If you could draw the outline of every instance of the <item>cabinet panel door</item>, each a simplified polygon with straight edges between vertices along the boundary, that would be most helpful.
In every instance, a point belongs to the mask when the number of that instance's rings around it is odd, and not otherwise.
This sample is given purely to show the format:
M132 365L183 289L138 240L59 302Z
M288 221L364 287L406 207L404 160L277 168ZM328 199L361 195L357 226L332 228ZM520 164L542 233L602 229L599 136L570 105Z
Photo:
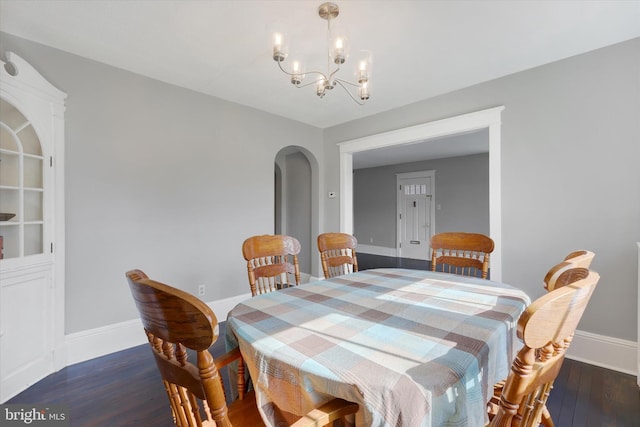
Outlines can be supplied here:
M50 268L45 266L22 271L12 277L4 277L0 283L0 325L2 344L0 348L0 375L2 379L2 401L28 387L53 371L51 341L51 304L51 277Z

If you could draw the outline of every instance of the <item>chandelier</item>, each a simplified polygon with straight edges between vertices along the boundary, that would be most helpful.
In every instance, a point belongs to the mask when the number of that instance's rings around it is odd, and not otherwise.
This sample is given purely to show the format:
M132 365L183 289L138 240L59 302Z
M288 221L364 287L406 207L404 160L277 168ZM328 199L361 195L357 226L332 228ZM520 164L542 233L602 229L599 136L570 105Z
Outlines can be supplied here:
M275 33L273 37L273 60L276 61L281 71L288 75L292 84L298 88L306 87L312 85L316 85L316 93L321 99L329 91L338 86L342 87L357 104L363 105L370 95L369 86L371 67L371 56L367 51L358 62L355 74L357 83L335 77L349 56L348 38L344 35L339 33L332 34L331 21L339 15L339 6L333 3L328 2L320 5L317 12L321 18L327 21L327 38L328 42L327 65L327 71L307 71L299 60L292 60L291 71L285 70L282 64L288 56L288 41L283 33ZM308 75L317 77L313 82L303 83L304 78Z

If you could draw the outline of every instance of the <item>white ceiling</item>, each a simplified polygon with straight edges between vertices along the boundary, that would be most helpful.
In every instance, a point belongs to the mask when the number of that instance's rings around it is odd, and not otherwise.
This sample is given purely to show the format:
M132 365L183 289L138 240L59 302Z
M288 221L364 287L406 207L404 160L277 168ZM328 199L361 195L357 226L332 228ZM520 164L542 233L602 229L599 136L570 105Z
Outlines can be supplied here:
M540 1L518 0L373 1L339 0L340 14L333 25L348 30L352 53L368 48L373 54L372 97L365 106L357 106L339 87L320 100L312 87L295 89L272 61L271 33L276 29L285 30L292 38L290 58L297 57L296 52L306 55L309 68L324 67L326 23L316 15L320 1L237 0L233 1L194 0L91 0L0 0L0 30L59 49L163 81L323 128L388 110L485 81L640 36L640 0ZM349 61L340 73L346 79L352 75Z
M356 52L369 49L373 55L372 96L365 106L358 106L338 87L321 99L317 97L313 86L299 89L294 88L272 59L271 35L275 30L285 31L292 39L289 60L303 57L309 68L325 68L326 22L318 17L317 10L322 1L234 0L0 0L0 30L17 36L169 83L323 128L382 112L445 93L640 36L640 0L472 0L384 1L338 0L340 15L332 24L333 28L347 30L353 56L340 73L343 79L351 79ZM354 156L354 169L433 158L488 152L488 139L481 131L404 147L363 152Z

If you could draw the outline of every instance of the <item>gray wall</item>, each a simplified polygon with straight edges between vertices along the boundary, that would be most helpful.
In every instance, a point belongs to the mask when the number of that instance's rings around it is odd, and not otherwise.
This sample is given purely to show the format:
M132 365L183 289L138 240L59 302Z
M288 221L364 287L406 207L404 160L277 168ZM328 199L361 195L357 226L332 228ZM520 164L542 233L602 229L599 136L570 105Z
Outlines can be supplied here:
M602 278L579 327L583 331L637 341L637 242L640 236L640 38L484 83L381 114L325 129L326 188L339 188L339 153L336 143L453 116L503 105L501 158L502 170L502 220L503 280L525 289L533 298L542 295L542 280L548 268L574 249L584 248L595 251L596 257L592 265ZM339 207L335 204L327 204L325 229L339 228Z
M410 172L435 170L435 196L433 200L433 208L440 204L441 210L435 210L435 223L433 229L435 233L447 231L463 231L489 234L489 154L474 155L408 163L395 165L358 169L354 171L353 184L354 235L362 244L391 248L396 248L397 235L397 201L396 174Z
M207 301L247 293L246 272L239 245L249 235L273 231L274 159L280 148L291 145L304 147L317 161L320 193L339 188L339 154L335 143L505 104L502 126L502 197L503 279L526 290L533 298L542 294L541 281L548 267L576 248L587 248L597 253L593 266L603 277L580 325L581 330L635 341L637 324L637 243L640 239L640 38L440 96L378 115L322 130L156 81L16 38L2 33L0 51L11 50L26 59L53 84L68 94L66 117L66 333L71 333L137 318L124 278L124 271L139 267L154 277L196 293L198 283L207 283ZM339 230L339 197L327 200L319 196L312 201L312 210L319 213L321 231Z
M11 50L29 62L54 85L68 94L65 118L66 144L66 334L138 318L124 275L128 269L140 268L152 277L196 293L198 284L207 284L205 300L212 301L250 292L240 245L249 235L272 233L274 225L274 159L280 148L291 145L301 146L322 161L322 130L263 112L190 91L36 44L2 33L0 51Z

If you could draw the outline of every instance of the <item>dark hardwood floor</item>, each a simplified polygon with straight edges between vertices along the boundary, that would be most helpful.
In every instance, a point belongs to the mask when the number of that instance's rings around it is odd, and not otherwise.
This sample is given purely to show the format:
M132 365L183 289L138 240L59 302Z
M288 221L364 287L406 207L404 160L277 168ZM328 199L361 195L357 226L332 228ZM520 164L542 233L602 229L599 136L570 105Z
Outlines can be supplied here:
M49 376L5 403L67 405L70 427L169 427L173 425L167 398L149 348L147 344L67 367ZM557 427L640 427L640 392L633 376L567 359L564 363L548 402L548 406ZM225 341L221 338L212 349L214 356L223 353ZM224 323L221 323L221 336L224 337Z
M146 426L169 427L174 425L166 393L149 347L146 344L67 367L47 377L5 403L32 404L66 405L70 427L141 427Z
M67 367L49 376L5 403L63 405L68 408L68 415L71 427L168 427L173 425L168 401L150 350L146 344ZM548 406L557 427L640 427L640 391L633 376L567 359L564 363L548 402ZM359 262L364 262L363 269L372 264L381 267L398 266L395 260L372 260L358 254ZM220 337L211 350L215 356L224 353L224 340L225 322L220 324ZM401 262L407 268L418 268L414 262L405 260Z
M359 270L363 270L375 268L399 268L414 269L429 270L431 267L431 261L392 257L361 253L357 254Z

